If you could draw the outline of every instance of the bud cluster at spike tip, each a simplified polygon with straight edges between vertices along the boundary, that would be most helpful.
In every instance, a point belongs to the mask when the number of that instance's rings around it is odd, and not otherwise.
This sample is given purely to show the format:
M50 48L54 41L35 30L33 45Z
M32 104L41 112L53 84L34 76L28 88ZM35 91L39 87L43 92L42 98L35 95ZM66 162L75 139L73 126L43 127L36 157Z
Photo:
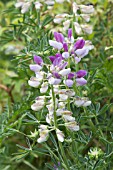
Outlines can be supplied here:
M47 1L43 0L17 0L16 4L15 2L15 7L18 8L22 9L21 10L22 15L23 14L29 11L31 6L32 6L32 3L34 5L36 10L40 10L45 4L47 7L47 9L52 9L53 5L56 3L63 3L64 1L68 1L68 2L71 0L45 0Z
M73 20L73 26L74 26L76 34L78 35L85 34L92 34L92 26L87 23L90 21L91 14L94 13L94 9L93 5L78 5L77 3L73 2L72 5L73 13L75 16L76 20ZM61 13L63 14L57 14L54 19L53 21L55 22L53 23L60 24L62 21L63 25L63 29L64 31L68 30L70 25L72 21L73 15L70 15L66 13ZM68 35L70 36L70 31L69 29L69 33Z

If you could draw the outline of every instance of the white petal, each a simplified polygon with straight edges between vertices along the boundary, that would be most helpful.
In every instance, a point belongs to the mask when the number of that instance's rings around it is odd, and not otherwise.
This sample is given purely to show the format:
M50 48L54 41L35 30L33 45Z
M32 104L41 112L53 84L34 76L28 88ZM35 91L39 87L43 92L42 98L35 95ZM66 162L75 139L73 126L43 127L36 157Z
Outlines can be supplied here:
M23 14L27 12L28 11L30 6L30 2L27 2L23 4L21 11L22 14L23 12Z
M90 16L86 14L80 14L81 17L87 22L91 21L90 20Z
M35 88L39 86L40 84L40 83L36 77L32 77L32 79L31 77L29 81L28 79L28 83L31 87L35 87Z
M56 79L58 78L51 77L49 80L49 84L56 85L57 85L61 83L61 79Z
M59 72L60 75L64 76L68 75L71 71L71 69L69 67L68 69L64 69Z
M83 105L84 104L84 100L76 100L75 102L75 106L76 105L79 107Z
M36 1L35 3L34 1L35 7L36 9L40 9L42 5L40 2Z
M75 118L69 115L63 115L63 118L68 121L72 122L75 121Z
M64 101L68 99L68 95L64 94L59 94L60 100L63 100Z
M42 103L35 103L31 105L31 109L35 111L38 111L42 109L44 105L44 102L40 102Z
M40 81L42 81L44 76L44 72L42 71L34 73L36 74L36 78Z
M80 35L82 32L81 25L80 27L79 23L75 22L74 23L75 30L78 35Z
M46 93L46 92L48 89L48 83L46 82L42 84L40 89L40 93Z
M90 104L91 106L91 101L87 101L82 105L85 107L89 106Z
M24 3L25 2L17 2L15 5L16 9L17 8L21 7Z
M81 12L82 12L86 14L90 14L94 12L94 8L93 5L86 5L88 6L84 5L80 5Z
M56 131L57 137L60 142L63 142L64 140L64 136L63 132L58 129Z
M93 29L92 26L84 24L85 25L81 25L82 28L84 32L88 34L92 34Z
M67 21L63 22L63 27L64 25L63 29L64 31L68 30L68 29L70 25L70 20L65 20Z

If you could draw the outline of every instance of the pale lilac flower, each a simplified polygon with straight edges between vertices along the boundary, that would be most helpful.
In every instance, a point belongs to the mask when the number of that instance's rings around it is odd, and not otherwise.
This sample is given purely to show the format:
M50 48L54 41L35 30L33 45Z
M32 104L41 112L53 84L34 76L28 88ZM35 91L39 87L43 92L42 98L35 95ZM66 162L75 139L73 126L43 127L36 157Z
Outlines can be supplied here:
M82 59L78 57L74 57L75 59L75 63L78 64L81 60Z
M43 67L37 64L31 64L29 65L30 69L31 70L35 72L37 72L41 70L42 68Z
M69 52L63 52L62 55L63 58L68 59L70 57Z
M82 86L86 84L87 82L88 81L83 78L76 78L76 82L77 86Z
M75 52L78 57L82 58L88 54L89 50L85 47L81 48L83 49L77 49Z
M56 49L61 50L63 48L63 44L60 42L55 41L51 40L49 40L49 42L50 46L54 47Z
M69 87L72 87L74 82L72 81L74 80L66 79L68 80L64 80L65 85Z

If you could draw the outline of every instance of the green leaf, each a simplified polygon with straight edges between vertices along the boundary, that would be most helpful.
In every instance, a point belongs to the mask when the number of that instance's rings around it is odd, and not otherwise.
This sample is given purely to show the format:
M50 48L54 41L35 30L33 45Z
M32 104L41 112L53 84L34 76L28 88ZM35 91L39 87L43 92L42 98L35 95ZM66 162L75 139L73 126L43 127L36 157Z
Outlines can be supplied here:
M51 16L47 16L42 23L42 27L43 27L50 23L53 19Z

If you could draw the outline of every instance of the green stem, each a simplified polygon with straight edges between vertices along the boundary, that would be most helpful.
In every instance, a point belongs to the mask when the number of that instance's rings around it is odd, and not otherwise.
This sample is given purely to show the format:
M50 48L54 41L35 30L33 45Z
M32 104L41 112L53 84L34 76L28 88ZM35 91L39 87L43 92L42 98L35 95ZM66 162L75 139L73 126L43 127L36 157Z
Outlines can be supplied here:
M58 127L57 122L56 109L56 103L55 98L54 89L52 85L51 87L52 91L52 95L54 110L54 126L56 130ZM70 169L68 165L67 159L65 155L64 149L61 142L59 141L58 141L61 152L62 156L64 160L63 160L65 165L65 169L68 170Z
M55 130L58 126L57 127L57 122L56 109L56 104L55 97L54 90L53 86L51 86L52 92L52 96L54 109L54 122Z
M64 149L61 142L58 141L61 152L62 156L64 160L64 162L66 166L66 168L65 166L66 170L70 170L70 166L69 168L67 160L64 150Z

